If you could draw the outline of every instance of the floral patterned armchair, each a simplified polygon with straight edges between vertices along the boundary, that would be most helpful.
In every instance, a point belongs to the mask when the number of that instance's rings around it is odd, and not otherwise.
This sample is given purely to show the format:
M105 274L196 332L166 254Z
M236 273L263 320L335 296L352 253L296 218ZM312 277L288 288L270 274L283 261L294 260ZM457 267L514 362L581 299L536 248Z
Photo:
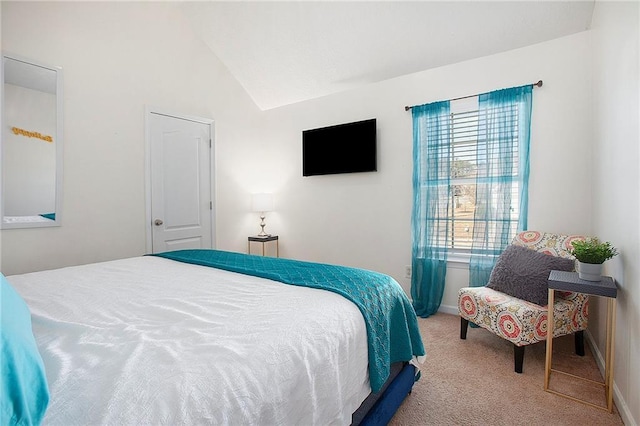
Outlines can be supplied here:
M525 346L547 340L547 306L542 306L517 298L487 287L467 287L459 290L458 308L461 319L460 339L466 339L469 320L470 321L513 343L514 351L515 372L522 373ZM588 296L580 293L556 292L554 307L554 337L575 333L575 350L578 355L584 355L584 343L583 330L587 329L588 309ZM550 255L573 259L569 252L572 240L584 238L582 237L532 231L523 231L514 237L512 244L521 246Z

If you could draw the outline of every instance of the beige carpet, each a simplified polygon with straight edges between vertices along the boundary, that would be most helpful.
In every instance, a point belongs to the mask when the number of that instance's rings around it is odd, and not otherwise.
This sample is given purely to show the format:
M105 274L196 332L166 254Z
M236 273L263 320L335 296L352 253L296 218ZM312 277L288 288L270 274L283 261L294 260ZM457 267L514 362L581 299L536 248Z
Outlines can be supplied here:
M421 367L422 376L391 421L390 425L593 425L623 425L615 406L613 414L544 391L545 344L541 343L527 347L525 351L523 374L514 373L513 351L512 344L481 328L469 328L466 341L459 338L459 316L438 313L427 319L418 319L427 355L425 362ZM601 375L585 338L585 357L576 356L573 348L574 342L572 335L554 339L553 353L553 368L602 382ZM604 387L552 373L550 387L563 392L571 391L573 395L600 404L605 405Z

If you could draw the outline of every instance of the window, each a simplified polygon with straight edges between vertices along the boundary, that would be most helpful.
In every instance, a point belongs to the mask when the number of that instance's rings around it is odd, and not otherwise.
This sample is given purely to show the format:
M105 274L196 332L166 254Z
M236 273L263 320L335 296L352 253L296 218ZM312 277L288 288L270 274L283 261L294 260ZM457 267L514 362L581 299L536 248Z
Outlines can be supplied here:
M496 229L484 229L501 227L508 228L510 234L514 235L518 225L519 212L518 159L518 105L514 103L506 106L499 106L501 115L506 115L509 122L504 126L510 130L506 136L497 140L487 141L487 116L494 112L490 110L481 113L478 109L478 97L451 101L450 124L450 192L448 226L449 236L446 240L451 253L470 253L472 246L475 229L477 235L488 233L493 234ZM501 208L500 204L508 203L509 217L496 218L490 213L486 222L475 217L478 209L487 209L493 211ZM505 198L499 191L493 191L491 185L482 185L478 188L477 183L488 177L494 179L498 178L502 184L510 185L511 189ZM498 150L502 159L507 159L507 166L492 164L490 160ZM487 248L492 251L501 249L490 244Z
M429 316L437 311L443 296L448 260L469 261L469 282L472 287L486 285L497 256L506 248L518 230L526 229L528 191L530 127L533 84L494 91L472 97L447 101L439 101L412 107L413 125L413 183L414 195L412 219L412 279L411 294L416 312L419 316Z

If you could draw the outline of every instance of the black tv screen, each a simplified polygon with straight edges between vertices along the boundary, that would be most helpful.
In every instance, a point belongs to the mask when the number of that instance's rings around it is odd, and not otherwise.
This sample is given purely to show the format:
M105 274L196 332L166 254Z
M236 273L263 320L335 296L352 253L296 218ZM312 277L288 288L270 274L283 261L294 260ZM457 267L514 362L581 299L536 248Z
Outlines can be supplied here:
M302 132L303 176L377 171L376 128L376 118L361 121L308 130Z

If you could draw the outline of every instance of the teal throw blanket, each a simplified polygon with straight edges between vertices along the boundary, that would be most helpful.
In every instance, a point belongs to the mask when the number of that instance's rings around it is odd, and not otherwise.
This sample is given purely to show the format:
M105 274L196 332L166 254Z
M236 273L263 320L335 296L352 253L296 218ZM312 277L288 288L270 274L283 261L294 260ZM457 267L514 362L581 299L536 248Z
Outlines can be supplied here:
M239 273L265 278L284 283L332 291L352 301L360 309L367 327L370 384L373 392L379 391L389 375L391 363L411 360L415 356L423 356L425 352L418 326L416 314L406 295L398 283L390 276L366 270L341 266L243 254L239 253L203 249L199 250L183 250L153 254L156 256L192 264L202 265Z

